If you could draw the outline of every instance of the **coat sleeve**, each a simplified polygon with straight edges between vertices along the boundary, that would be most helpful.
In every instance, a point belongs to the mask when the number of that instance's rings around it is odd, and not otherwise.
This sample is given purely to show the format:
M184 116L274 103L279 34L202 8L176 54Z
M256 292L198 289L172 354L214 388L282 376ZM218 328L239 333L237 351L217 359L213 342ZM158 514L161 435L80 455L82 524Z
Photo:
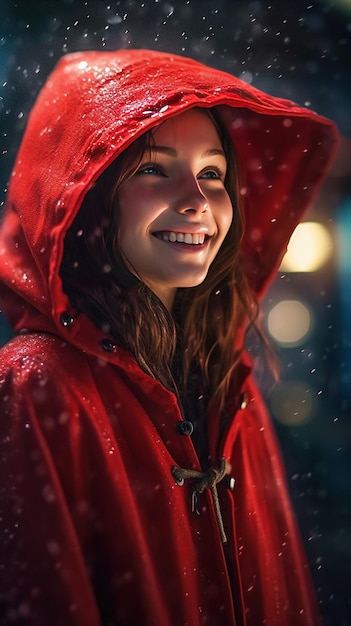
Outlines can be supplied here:
M51 371L34 357L24 357L21 361L1 373L0 378L0 533L1 540L0 571L0 626L16 625L37 626L83 626L102 626L75 525L70 510L67 493L59 474L49 441L60 440L60 456L66 467L67 482L77 481L74 465L70 460L69 437L60 437L60 426L68 433L68 425L82 409L72 394L66 390L57 372Z

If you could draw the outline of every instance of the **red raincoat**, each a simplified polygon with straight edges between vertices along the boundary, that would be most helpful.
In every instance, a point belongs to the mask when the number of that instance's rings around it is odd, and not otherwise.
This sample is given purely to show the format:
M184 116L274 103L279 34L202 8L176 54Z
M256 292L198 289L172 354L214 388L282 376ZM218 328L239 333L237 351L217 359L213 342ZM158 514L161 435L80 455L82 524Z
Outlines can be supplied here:
M260 294L278 267L290 235L323 179L337 137L333 123L288 101L266 95L230 75L171 54L128 50L116 52L83 52L64 56L46 83L31 114L11 180L0 243L1 306L18 334L1 352L1 477L1 546L0 623L40 626L119 626L137 624L145 626L317 626L315 599L288 497L282 464L270 421L247 367L241 388L232 388L233 420L221 434L217 414L209 417L209 437L212 460L226 459L237 482L232 492L229 477L217 484L227 543L221 542L210 489L199 497L200 516L189 505L190 481L178 486L171 471L173 465L201 470L191 437L180 435L175 426L182 420L175 396L141 370L134 360L93 326L83 314L74 320L59 277L64 237L90 187L107 166L139 135L174 114L192 107L219 107L237 150L245 178L242 191L248 218L243 248L250 280ZM247 402L240 402L241 392L247 392Z

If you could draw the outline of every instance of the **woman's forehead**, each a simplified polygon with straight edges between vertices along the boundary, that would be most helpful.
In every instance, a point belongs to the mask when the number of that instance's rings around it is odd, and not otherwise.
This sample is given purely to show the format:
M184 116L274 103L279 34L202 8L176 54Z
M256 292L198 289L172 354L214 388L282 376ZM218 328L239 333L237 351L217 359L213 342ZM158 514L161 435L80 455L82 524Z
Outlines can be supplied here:
M196 107L168 118L163 122L151 131L152 139L152 143L156 145L162 145L166 141L165 145L198 144L208 145L213 148L222 146L219 134L215 124L211 116L206 109Z

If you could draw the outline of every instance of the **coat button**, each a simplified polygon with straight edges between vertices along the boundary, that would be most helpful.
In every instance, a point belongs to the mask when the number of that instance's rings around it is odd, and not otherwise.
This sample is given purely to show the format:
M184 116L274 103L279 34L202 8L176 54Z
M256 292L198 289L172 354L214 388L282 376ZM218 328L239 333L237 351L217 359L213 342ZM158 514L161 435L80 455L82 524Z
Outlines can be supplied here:
M116 347L115 343L110 340L106 338L99 343L104 351L108 352L112 352L115 348Z
M235 478L232 476L228 476L227 479L227 486L230 491L234 491L235 483Z
M178 424L176 429L178 433L184 436L190 436L193 432L194 428L192 423L190 421L184 420Z
M64 327L68 327L72 325L74 321L74 317L68 313L65 312L61 314L60 321L61 323Z
M248 397L247 393L245 392L243 392L240 397L240 409L245 409L247 407Z

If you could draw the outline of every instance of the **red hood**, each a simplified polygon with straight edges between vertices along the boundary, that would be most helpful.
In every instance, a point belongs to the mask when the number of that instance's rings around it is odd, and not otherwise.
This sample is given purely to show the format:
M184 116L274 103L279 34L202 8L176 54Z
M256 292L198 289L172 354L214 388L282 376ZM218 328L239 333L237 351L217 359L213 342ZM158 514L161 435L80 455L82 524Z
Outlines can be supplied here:
M291 234L316 192L324 176L337 140L337 132L333 123L289 101L269 96L229 74L207 67L193 60L171 54L144 50L124 50L111 52L78 52L62 58L44 86L31 113L11 178L4 221L0 237L0 289L1 305L15 329L49 330L65 335L59 316L70 308L58 274L62 258L64 237L78 210L87 191L106 167L137 137L171 115L195 106L206 107L219 106L239 156L244 176L242 193L246 208L247 224L243 252L252 283L260 294L275 274ZM78 324L74 332L77 343L83 343Z

